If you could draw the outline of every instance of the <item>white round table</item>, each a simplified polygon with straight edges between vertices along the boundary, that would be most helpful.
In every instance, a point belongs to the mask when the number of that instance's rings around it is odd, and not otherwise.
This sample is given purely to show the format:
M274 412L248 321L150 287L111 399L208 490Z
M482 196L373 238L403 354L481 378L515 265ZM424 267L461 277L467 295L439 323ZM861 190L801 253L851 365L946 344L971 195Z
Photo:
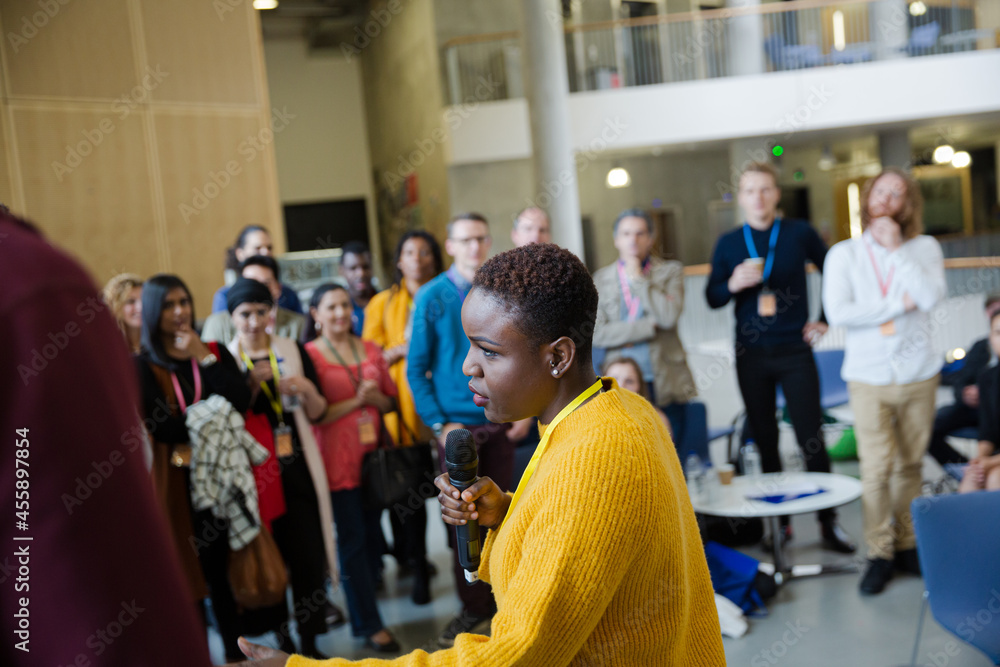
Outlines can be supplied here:
M843 505L860 498L862 490L861 482L853 477L832 473L800 472L762 474L756 480L743 476L734 477L731 484L718 486L717 498L692 500L692 505L697 513L736 519L763 518L769 525L772 537L772 552L777 583L790 578L851 571L856 571L856 565L808 565L790 566L785 554L783 540L779 539L781 516L808 513ZM789 491L800 490L808 486L814 486L823 489L822 493L776 503L755 499L761 496L777 496Z

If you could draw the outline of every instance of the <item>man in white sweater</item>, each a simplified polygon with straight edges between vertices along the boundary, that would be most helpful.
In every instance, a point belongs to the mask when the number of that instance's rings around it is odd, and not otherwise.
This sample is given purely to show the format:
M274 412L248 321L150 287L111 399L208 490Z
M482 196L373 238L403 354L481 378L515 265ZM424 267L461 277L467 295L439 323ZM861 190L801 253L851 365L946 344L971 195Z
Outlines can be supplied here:
M909 504L921 492L921 467L932 430L941 360L932 345L933 324L928 313L946 294L942 251L936 239L922 234L922 203L918 185L905 171L888 167L864 186L861 198L863 236L840 242L829 251L824 269L823 304L830 325L847 328L843 379L848 382L851 406L854 411L863 489L862 504L869 565L860 585L862 594L880 594L896 569L920 575Z

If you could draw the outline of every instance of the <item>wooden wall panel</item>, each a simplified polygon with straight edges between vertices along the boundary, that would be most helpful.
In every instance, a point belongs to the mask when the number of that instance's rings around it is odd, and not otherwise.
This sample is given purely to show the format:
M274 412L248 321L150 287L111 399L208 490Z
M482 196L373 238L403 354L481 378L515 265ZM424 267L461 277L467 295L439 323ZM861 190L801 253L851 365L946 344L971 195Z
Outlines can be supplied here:
M261 124L257 116L208 116L189 113L157 112L155 119L157 147L161 169L168 247L173 271L184 278L195 296L198 316L208 315L212 293L221 285L225 248L231 245L242 227L248 224L262 224L274 231L276 246L281 243L280 220L270 219L272 209L269 160L273 165L273 140L261 141Z
M249 2L233 7L227 2L208 2L204 0L143 0L140 2L148 65L161 68L170 75L154 92L155 99L160 101L257 105L260 101L259 82L255 69L255 42L261 39L256 33L257 24L248 13Z
M26 41L11 40L23 17L39 12L39 0L0 0L2 76L0 89L0 143L0 200L9 197L13 209L38 223L52 241L80 257L100 283L118 271L129 270L144 276L163 271L179 274L191 284L201 318L209 313L209 298L222 281L224 251L242 226L254 221L275 228L276 242L283 240L272 139L263 150L241 148L242 143L268 124L269 116L259 20L251 4L200 0L78 0L58 7ZM236 161L240 172L216 193L212 174L224 174L229 161ZM195 188L207 199L196 201ZM231 8L219 16L215 7ZM181 204L192 207L186 216Z
M4 33L3 46L9 79L9 93L13 96L47 96L112 100L129 93L137 82L134 48L127 0L76 1L63 4L51 2L51 18L40 6L38 0L4 0L0 5L0 16Z
M39 225L54 242L85 260L97 280L101 282L117 272L128 270L147 275L158 269L154 222L154 209L142 121L138 112L117 123L109 134L103 132L112 122L107 113L74 109L16 109L13 114L18 136L18 149L25 196L25 213ZM99 143L94 142L99 133L102 137Z
M14 202L14 187L11 179L12 175L8 162L12 159L11 148L7 135L6 124L6 120L8 109L4 104L0 103L0 201L12 209L16 209Z

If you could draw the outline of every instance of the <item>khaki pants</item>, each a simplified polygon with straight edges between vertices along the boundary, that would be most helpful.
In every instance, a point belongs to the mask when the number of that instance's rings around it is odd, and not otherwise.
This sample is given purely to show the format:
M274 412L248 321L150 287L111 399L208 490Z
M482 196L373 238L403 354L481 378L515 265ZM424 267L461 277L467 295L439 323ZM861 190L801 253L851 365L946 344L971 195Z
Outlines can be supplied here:
M939 383L939 376L912 384L877 386L849 381L850 404L855 416L855 426L861 475L864 528L869 558L892 559L895 552L916 547L910 508L911 501L921 494L923 456L927 450L935 416L936 389Z

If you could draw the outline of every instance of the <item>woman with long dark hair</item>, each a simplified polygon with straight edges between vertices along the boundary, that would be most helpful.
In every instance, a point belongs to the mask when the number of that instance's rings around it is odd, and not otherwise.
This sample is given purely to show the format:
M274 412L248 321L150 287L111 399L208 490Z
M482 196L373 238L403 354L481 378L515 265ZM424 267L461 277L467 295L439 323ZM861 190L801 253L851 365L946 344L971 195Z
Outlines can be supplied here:
M380 438L381 414L395 410L397 389L389 374L380 347L369 341L363 341L352 334L352 303L348 291L340 285L325 284L318 287L312 295L305 333L311 340L304 346L316 369L320 387L329 404L324 415L313 429L324 458L338 539L337 547L353 635L364 639L366 646L380 652L399 652L400 646L383 624L376 603L376 582L378 575L375 556L380 553L382 540L378 520L380 512L363 507L360 487L363 456L377 447Z
M143 410L153 443L152 477L155 493L167 518L178 556L195 601L201 601L208 593L228 661L241 656L236 642L240 633L236 607L228 581L228 556L227 522L215 518L210 509L194 512L191 500L191 442L184 415L188 407L215 394L223 396L239 412L246 412L251 394L235 361L224 347L203 343L193 328L195 317L191 294L184 282L175 275L157 274L144 283L142 295L142 353L136 357L142 395Z
M394 256L395 275L392 287L373 296L365 310L363 339L372 341L384 349L383 356L398 390L397 413L384 415L386 428L398 446L408 446L430 440L431 434L418 415L406 376L406 359L409 346L415 295L422 286L442 271L442 259L440 246L432 235L424 231L409 231L400 238ZM427 518L425 506L421 505L404 519L395 512L389 512L394 538L394 553L402 568L410 568L414 576L411 598L416 605L430 602L430 566L426 558L426 530Z
M483 547L478 575L492 585L498 602L489 637L459 633L452 648L428 654L420 650L390 662L365 661L364 665L431 666L462 665L548 667L559 665L656 666L674 665L723 666L725 658L709 572L681 466L664 424L646 400L620 388L614 380L594 376L591 341L599 295L584 264L569 251L550 244L533 244L502 253L481 265L462 307L462 325L472 345L462 365L476 404L493 424L538 417L543 438L515 494L504 493L490 477L482 477L460 494L446 473L436 479L444 522L457 527L475 519L489 531ZM274 650L242 643L243 650L262 667L285 665L288 657ZM637 514L641 517L642 530L635 530Z

